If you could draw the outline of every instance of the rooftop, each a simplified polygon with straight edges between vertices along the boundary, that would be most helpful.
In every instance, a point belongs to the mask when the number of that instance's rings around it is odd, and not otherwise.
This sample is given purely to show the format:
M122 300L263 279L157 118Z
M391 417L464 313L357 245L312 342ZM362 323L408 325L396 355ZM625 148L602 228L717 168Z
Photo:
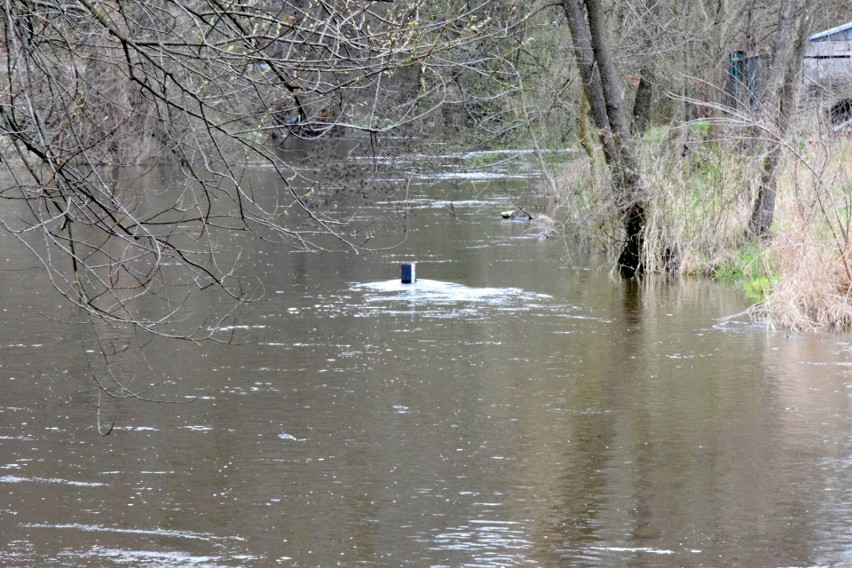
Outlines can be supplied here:
M852 21L846 23L824 31L813 34L808 38L810 42L827 41L852 41ZM836 35L838 37L832 37Z

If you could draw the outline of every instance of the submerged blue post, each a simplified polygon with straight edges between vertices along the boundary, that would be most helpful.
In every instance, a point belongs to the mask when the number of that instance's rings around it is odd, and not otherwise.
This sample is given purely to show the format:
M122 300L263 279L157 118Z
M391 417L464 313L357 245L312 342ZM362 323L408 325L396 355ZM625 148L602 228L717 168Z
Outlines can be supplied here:
M411 284L415 283L416 279L416 272L415 274L416 262L410 262L408 263L403 263L401 266L401 282L404 284Z

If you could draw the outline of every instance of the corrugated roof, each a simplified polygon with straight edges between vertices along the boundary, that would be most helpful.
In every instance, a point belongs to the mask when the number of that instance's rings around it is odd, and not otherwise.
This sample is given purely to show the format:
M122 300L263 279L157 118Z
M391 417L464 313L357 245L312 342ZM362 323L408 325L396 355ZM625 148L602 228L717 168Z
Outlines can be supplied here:
M809 38L810 41L814 41L823 37L832 35L832 34L844 31L852 28L852 21L846 23L824 31L811 35Z

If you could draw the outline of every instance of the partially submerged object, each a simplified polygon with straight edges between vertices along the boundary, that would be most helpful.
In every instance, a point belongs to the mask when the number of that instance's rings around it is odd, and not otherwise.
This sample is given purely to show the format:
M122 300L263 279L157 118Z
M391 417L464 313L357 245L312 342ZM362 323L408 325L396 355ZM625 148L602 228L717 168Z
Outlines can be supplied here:
M409 262L401 264L401 282L404 284L412 284L416 282L416 262Z
M521 208L501 212L501 217L508 220L526 222L531 221L535 221L537 226L540 226L543 230L537 235L539 240L546 240L552 235L554 222L552 218L544 214L539 214L533 215L522 209L523 208Z
M508 219L518 221L530 221L534 218L532 215L522 209L518 208L518 209L509 210L501 212L501 218Z

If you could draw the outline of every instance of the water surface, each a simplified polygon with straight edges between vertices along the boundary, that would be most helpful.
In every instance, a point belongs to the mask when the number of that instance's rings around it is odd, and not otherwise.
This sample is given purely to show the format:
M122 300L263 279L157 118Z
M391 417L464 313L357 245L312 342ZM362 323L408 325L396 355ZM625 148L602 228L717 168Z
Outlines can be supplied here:
M699 281L623 283L593 261L567 260L563 240L541 238L542 226L502 220L498 214L531 187L523 176L462 176L456 169L409 184L392 182L379 199L343 200L338 207L379 228L376 245L399 245L376 254L317 255L261 244L252 260L266 295L216 331L237 338L239 345L203 347L154 339L120 359L116 372L135 385L157 384L145 397L163 401L101 400L101 422L115 426L106 438L96 433L98 395L89 377L86 349L93 350L85 327L44 316L65 313L22 251L0 239L0 251L8 266L0 282L4 324L0 339L0 565L7 566L839 566L852 564L851 345L847 337L788 336L738 316L749 304L734 290ZM397 281L401 261L417 260L418 283L408 287Z

